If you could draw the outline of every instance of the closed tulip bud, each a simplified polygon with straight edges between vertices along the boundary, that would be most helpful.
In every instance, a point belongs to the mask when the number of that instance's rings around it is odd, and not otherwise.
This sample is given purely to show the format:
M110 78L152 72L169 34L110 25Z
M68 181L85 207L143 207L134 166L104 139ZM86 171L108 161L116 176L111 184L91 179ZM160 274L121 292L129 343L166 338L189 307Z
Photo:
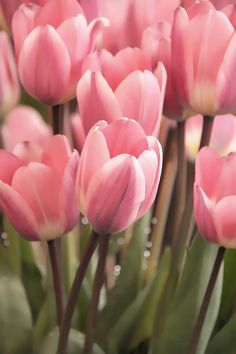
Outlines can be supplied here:
M138 218L142 216L151 207L156 195L160 178L162 166L162 150L158 140L154 137L147 137L139 124L135 121L124 118L108 124L103 121L96 124L90 131L88 135L82 152L77 175L77 187L76 187L80 210L87 218L89 222L97 233L101 234L114 233L125 229Z
M52 134L51 128L45 122L40 114L34 108L29 106L21 105L17 106L6 115L4 123L2 127L2 136L3 144L4 148L10 152L13 152L15 146L19 143L25 141L30 141L40 145L44 145L48 140Z
M81 68L84 58L94 49L94 45L97 36L101 29L107 24L107 20L103 18L96 18L88 25L86 19L81 13L81 8L76 0L71 0L67 2L61 1L49 0L45 5L41 7L37 5L29 4L22 5L14 15L12 23L14 41L18 60L18 65L19 73L22 84L28 93L43 102L52 105L64 102L74 97L75 93L76 84L81 75Z
M176 10L172 33L173 78L175 90L179 100L183 107L187 110L205 115L212 116L218 114L233 113L236 109L236 89L234 76L236 65L236 33L234 28L227 16L220 11L217 11L210 2L206 1L198 3L187 12L183 7Z
M236 186L235 182L236 176L236 153L231 153L228 155L223 157L219 156L217 152L211 148L206 148L201 149L196 160L196 172L194 188L194 209L195 219L199 230L202 236L211 242L217 243L229 248L236 248L236 221L235 217L236 201Z
M17 102L19 98L20 91L14 55L11 47L10 40L8 36L5 32L0 32L0 116L4 116Z
M16 145L13 154L0 149L0 164L5 167L0 170L0 207L18 232L27 239L33 241L53 239L62 235L74 227L78 219L78 209L76 205L75 194L75 182L78 159L78 155L77 151L71 152L68 140L65 136L55 135L48 142L44 148L34 143L26 142Z

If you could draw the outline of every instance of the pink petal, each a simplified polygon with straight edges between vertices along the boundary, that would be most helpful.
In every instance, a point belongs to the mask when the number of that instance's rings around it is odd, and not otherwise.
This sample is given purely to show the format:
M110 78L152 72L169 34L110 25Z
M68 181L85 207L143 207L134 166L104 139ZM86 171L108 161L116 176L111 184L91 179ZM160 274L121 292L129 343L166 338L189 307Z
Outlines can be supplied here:
M53 27L48 25L44 27L37 27L29 34L25 40L19 56L19 72L21 80L26 90L33 96L46 103L53 104L58 103L63 97L69 81L70 69L70 59L65 45L60 37Z
M128 227L131 223L135 221L141 203L144 199L145 195L145 182L143 173L137 161L134 157L127 155L120 155L107 162L94 176L90 183L86 197L86 215L93 228L100 234L112 233L120 231Z
M35 19L35 18L37 14L40 10L40 6L37 5L32 3L27 3L29 4L22 4L14 14L13 16L12 23L12 28L14 43L15 50L18 57L21 48L25 39L30 32L34 29Z
M81 153L86 137L81 117L80 116L78 113L74 113L71 118L72 132L75 145L76 149Z
M82 119L85 132L87 134L90 128L96 123L101 120L105 120L108 122L121 118L121 112L118 103L114 94L104 78L100 72L93 72L87 71L82 77L78 83L77 88L77 97L81 118Z
M23 165L23 163L19 158L12 154L4 150L0 149L0 180L5 183L10 185L14 174L17 170L19 168Z
M27 164L31 162L41 162L43 150L41 146L35 143L27 141L26 141L16 145L13 151L14 155L18 156L20 160L21 160L23 164Z
M101 168L106 162L110 160L110 155L108 150L106 141L102 132L98 130L89 133L85 142L82 152L79 164L77 179L77 195L79 195L81 211L84 211L84 205L85 201L84 199L87 192L88 186L90 182L97 170Z
M69 142L66 136L65 135L61 135L57 134L59 135L54 135L48 142L44 149L44 151L42 157L42 162L51 168L54 172L59 180L62 180L64 175L64 171L68 163L69 159L71 155L71 150Z
M64 173L64 177L61 185L60 198L60 210L61 220L64 220L64 228L65 232L72 230L78 220L79 214L79 210L77 205L75 189L76 183L76 176L79 159L79 155L77 151L74 151L71 156L65 169Z
M195 182L194 189L194 214L196 223L200 233L203 237L205 237L208 241L217 243L219 242L218 237L218 235L215 227L213 214L214 212L214 206L210 200L206 195L200 186L196 183Z
M104 28L109 26L109 21L107 18L103 17L99 17L90 22L88 29L89 29L90 37L90 42L89 51L92 51L96 46L96 41L98 36L102 31Z
M48 239L57 237L62 235L64 231L63 228L63 220L61 220L60 215L59 198L60 184L57 178L49 167L38 163L33 162L28 165L18 169L14 176L12 183L12 187L16 190L26 202L34 214L37 220L39 237L43 239Z
M29 141L37 143L43 145L46 141L51 135L51 130L49 126L45 122L40 114L33 108L29 106L19 105L15 109L11 110L5 118L5 122L2 128L2 134L4 147L9 151L13 151L14 147L19 143L23 141Z
M107 144L109 151L111 157L114 157L120 154L126 153L138 157L143 151L147 149L147 142L145 134L142 128L136 121L127 118L124 118L114 121L109 125L103 129L103 133L106 139Z
M99 13L99 7L98 0L89 0L91 1L84 0L80 0L80 3L85 13L87 19L90 21L96 17L98 17Z
M66 0L68 1L60 0L48 0L44 6L43 7L36 19L36 26L45 25L49 24L56 28L57 27L63 22L67 19L75 16L79 14L83 14L83 11L81 7L78 2L79 1L73 0Z
M29 240L34 241L39 241L38 232L38 227L37 222L35 216L23 198L10 186L0 181L0 207L11 223L20 234Z
M228 248L236 248L236 220L235 216L236 204L236 197L234 194L233 196L229 196L219 201L216 206L214 212L214 216L216 228L219 236L219 243Z
M159 107L160 89L159 84L155 76L151 72L147 71L142 72L140 71L135 71L124 79L116 89L115 94L121 108L123 115L124 116L138 121L145 131L147 135L152 135L157 124L157 120L159 116Z

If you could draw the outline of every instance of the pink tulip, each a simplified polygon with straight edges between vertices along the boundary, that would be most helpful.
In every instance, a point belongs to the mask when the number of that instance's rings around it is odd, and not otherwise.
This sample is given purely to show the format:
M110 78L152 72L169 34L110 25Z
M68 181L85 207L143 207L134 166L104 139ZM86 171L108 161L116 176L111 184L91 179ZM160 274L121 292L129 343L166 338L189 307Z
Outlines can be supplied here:
M176 7L180 5L180 0L122 0L116 1L104 0L100 0L99 5L100 13L104 16L108 18L110 22L110 26L103 31L103 46L114 54L118 52L121 49L127 47L139 47L141 43L142 34L145 29L158 21L162 21L166 20L172 22L173 14Z
M65 136L55 135L48 142L44 148L36 144L29 142L25 142L17 145L14 150L13 154L0 149L0 164L5 167L0 170L0 207L18 232L27 239L32 241L43 240L49 240L61 236L72 229L75 225L78 219L78 208L76 207L75 192L75 180L78 161L78 155L77 151L71 152L68 140Z
M164 21L166 22L158 22L154 27L149 27L143 32L142 41L142 50L150 60L154 73L156 73L156 68L159 62L162 62L165 66L167 73L167 81L165 98L164 103L163 113L169 118L180 120L182 119L184 114L183 109L180 104L176 96L175 91L173 86L172 69L172 60L175 60L175 58L172 59L171 36L171 23Z
M179 101L187 110L205 115L214 115L235 112L236 108L236 89L234 77L236 66L236 34L234 29L227 16L220 11L216 11L210 2L206 1L201 3L197 3L195 8L191 8L189 14L182 7L176 10L173 27L172 42L173 70L174 85Z
M1 31L0 34L0 116L4 116L17 102L19 98L20 92L19 84L17 74L16 66L13 52L11 47L10 40L6 32Z
M196 222L201 235L211 242L218 243L229 248L236 248L236 220L235 216L236 202L236 186L235 182L236 176L236 153L231 153L224 157L220 157L216 151L211 148L203 148L199 153L196 160L196 172L194 188L194 210Z
M77 192L80 209L96 232L100 234L114 233L123 230L140 217L149 209L153 202L156 194L160 178L162 163L162 150L158 140L154 137L147 137L139 124L135 121L124 118L113 122L109 126L106 122L101 121L94 126L90 131L88 135L84 146L79 164L77 178Z
M19 143L25 141L30 141L40 145L44 145L48 140L52 134L51 128L47 125L38 111L33 108L29 106L20 105L17 106L11 111L6 115L4 123L2 127L2 134L3 144L4 148L10 152L13 152L15 146Z
M97 122L103 119L109 123L120 118L125 117L137 120L143 128L147 135L157 135L159 130L160 122L162 114L162 109L165 91L166 77L165 67L161 63L158 68L160 77L159 81L150 71L146 70L143 72L137 70L128 75L119 85L114 92L112 90L100 72L95 72L87 71L79 81L77 87L77 97L80 116L85 134L86 135L92 126Z
M213 148L221 155L226 155L232 151L236 151L236 116L229 114L228 115L216 116L213 125L210 142L209 146ZM190 160L194 161L196 156L199 149L200 142L202 130L203 121L203 117L201 115L197 115L188 119L186 122L186 131L185 138L186 152L187 156Z
M117 87L126 76L135 70L139 70L144 71L145 69L150 70L151 66L148 58L140 48L133 48L127 47L120 50L116 55L112 55L110 52L105 49L98 50L88 55L83 64L82 69L83 74L88 70L95 71L100 71L112 89L115 90Z
M93 49L97 35L108 22L103 18L98 18L94 20L88 25L84 16L80 13L82 10L77 1L73 0L66 1L48 0L46 4L42 7L32 4L22 5L14 15L12 24L15 47L18 58L18 66L20 78L23 85L27 92L41 101L48 104L55 104L63 102L75 96L75 90L76 84L81 75L81 67L84 59Z
M235 4L236 2L235 0L211 0L211 2L215 7L217 9L221 9L227 5L230 4ZM193 5L196 1L197 0L182 0L181 5L182 6L186 8L188 8ZM202 0L200 1L204 1L206 0Z
M88 21L90 21L99 16L99 9L98 0L79 0L79 2L81 5Z

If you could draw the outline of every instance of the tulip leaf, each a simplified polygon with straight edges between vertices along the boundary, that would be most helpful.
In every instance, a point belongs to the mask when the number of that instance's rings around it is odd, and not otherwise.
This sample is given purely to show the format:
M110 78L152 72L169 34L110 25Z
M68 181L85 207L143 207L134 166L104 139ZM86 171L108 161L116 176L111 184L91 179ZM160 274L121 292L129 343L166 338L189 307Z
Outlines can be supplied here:
M186 353L186 352L205 292L216 257L218 249L216 245L211 244L199 237L196 237L188 253L187 258L181 279L179 282L169 307L165 323L160 334L154 333L153 344L154 346L153 353L163 354ZM219 273L207 313L205 321L196 354L202 354L204 353L215 324L219 309L222 290L223 278L223 265Z
M83 353L84 341L84 335L81 333L71 328L68 345L67 354L81 354ZM56 328L50 333L49 334L43 342L39 349L39 351L37 351L37 354L56 354L58 339L58 329ZM93 345L93 351L92 349L91 354L104 354L104 352L99 348L100 347L96 344Z
M107 302L105 306L98 316L97 327L97 340L100 345L106 345L105 340L113 327L124 312L135 299L141 287L143 276L143 264L145 245L146 241L145 228L149 225L150 219L150 214L148 213L140 220L135 224L132 237L127 247L126 256L121 266L121 272L114 286L109 293Z
M236 326L236 316L234 316L212 339L209 344L206 354L235 354L236 352L235 330Z
M114 353L118 350L123 353L124 353L133 349L139 344L150 337L152 333L155 310L165 284L169 273L170 259L171 254L169 249L167 249L163 256L162 260L152 281L143 289L117 322L117 323L112 329L109 334L108 353Z
M32 352L31 347L32 344L31 339L32 321L30 309L27 300L24 288L17 276L12 273L6 273L0 275L0 349L0 353L9 354L23 354Z

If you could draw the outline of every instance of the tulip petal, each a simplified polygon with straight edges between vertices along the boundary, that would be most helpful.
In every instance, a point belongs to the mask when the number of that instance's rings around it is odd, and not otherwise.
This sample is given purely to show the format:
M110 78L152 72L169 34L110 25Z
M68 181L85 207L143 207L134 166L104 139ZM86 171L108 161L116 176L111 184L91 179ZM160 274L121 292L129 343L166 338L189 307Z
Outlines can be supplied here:
M113 157L120 154L130 154L138 158L141 153L148 148L147 140L144 132L141 126L135 121L131 119L123 118L113 122L109 125L103 129L103 133L106 139L108 148L110 153L110 156Z
M103 166L106 162L110 160L110 155L108 150L106 141L102 132L98 130L89 133L85 142L82 152L79 164L78 170L77 189L77 194L81 197L79 202L81 211L84 212L84 199L87 192L88 186L92 177L93 177L96 171Z
M106 120L108 123L113 121L113 120L121 118L121 112L117 101L115 96L113 92L100 72L93 72L87 71L83 76L78 83L77 88L77 98L81 117L86 135L90 128L96 123L101 120Z
M33 162L26 166L21 167L15 174L12 182L12 186L21 196L26 201L36 218L39 230L38 231L39 237L43 239L48 239L57 237L62 235L63 231L63 226L60 218L59 201L59 197L60 185L56 175L52 171L48 166Z
M21 235L31 241L37 241L40 239L36 236L38 235L38 227L37 222L35 216L23 198L10 186L0 181L0 207L11 223Z
M143 173L138 162L134 157L125 154L116 157L107 162L103 167L99 169L90 182L86 198L86 214L89 221L95 230L100 234L118 232L124 229L136 219L140 205L145 197L145 181Z
M217 233L214 222L214 215L213 217L214 210L214 206L210 199L209 199L199 185L195 183L194 186L194 214L195 218L200 234L211 242L217 243L219 242Z
M61 135L57 134L59 135L54 135L50 140L44 149L42 157L42 162L51 168L60 180L62 180L64 176L64 171L71 155L71 150L68 139L63 135Z
M35 143L27 141L25 141L16 145L13 151L14 155L18 156L22 163L27 164L31 162L41 162L43 150L41 146Z
M233 196L229 196L219 201L216 206L214 212L214 216L216 228L219 236L219 243L221 243L224 247L229 248L236 248L236 220L235 216L236 204L236 197L235 195Z
M12 154L4 150L0 149L0 180L5 183L10 185L14 174L17 170L19 168L23 165L23 163L19 158Z
M48 25L44 27L36 27L26 38L21 49L19 57L19 72L22 83L27 91L33 96L45 103L52 104L59 103L63 98L69 81L70 73L70 64L71 66L69 55L64 43L54 28Z

